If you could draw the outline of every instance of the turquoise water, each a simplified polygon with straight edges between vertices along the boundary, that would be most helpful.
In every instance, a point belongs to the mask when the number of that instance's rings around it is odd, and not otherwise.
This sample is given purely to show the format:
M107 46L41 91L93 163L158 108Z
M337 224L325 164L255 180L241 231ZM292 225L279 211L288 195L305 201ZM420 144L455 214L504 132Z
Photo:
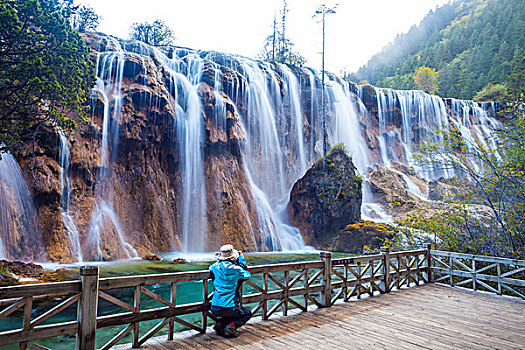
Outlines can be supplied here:
M190 255L188 259L196 258L196 260L183 264L172 264L173 255L167 254L162 257L166 260L156 262L140 260L131 260L100 264L100 278L109 277L188 271L206 270L213 261L211 255L194 257ZM319 260L319 253L254 253L245 255L249 265L277 264L286 262ZM202 281L191 281L177 283L177 305L202 301ZM75 340L75 334L68 336L55 337L40 340L35 343L57 350L71 350ZM0 321L0 331L22 328L23 310L21 310ZM126 325L115 327L110 327L97 330L97 347L101 347L119 332L124 329ZM50 324L76 320L76 303L48 320L43 324ZM127 311L99 297L98 316L119 313L123 313ZM133 305L133 288L122 288L108 293L129 304ZM33 308L33 319L34 319L64 300L58 300L53 302L43 303L34 303ZM148 286L148 289L168 300L170 299L170 284L165 284ZM165 306L159 302L142 293L141 298L141 310ZM140 336L145 334L162 320L140 322ZM189 322L200 326L201 314L197 313L180 317ZM256 275L251 279L255 284L262 285L262 276ZM253 288L245 284L244 289L244 295L256 292ZM189 329L179 324L175 323L175 332ZM165 326L156 336L167 334L169 327ZM127 343L131 342L131 333L120 342ZM18 345L0 347L4 349L18 349ZM213 284L210 280L208 293L213 290ZM276 285L270 282L269 289L277 289ZM290 280L299 273L290 273ZM303 297L297 297L296 301L302 303ZM212 320L208 318L208 325L213 324ZM256 305L245 305L250 308ZM269 308L274 304L270 303Z

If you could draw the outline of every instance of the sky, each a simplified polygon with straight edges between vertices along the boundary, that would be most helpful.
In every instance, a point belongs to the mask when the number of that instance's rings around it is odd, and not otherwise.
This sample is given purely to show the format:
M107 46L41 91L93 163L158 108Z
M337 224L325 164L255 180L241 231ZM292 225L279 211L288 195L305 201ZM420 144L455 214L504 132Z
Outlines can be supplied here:
M98 31L128 40L130 26L135 22L152 22L157 19L165 21L174 32L176 38L175 45L204 50L213 50L256 58L263 46L265 37L272 33L274 16L280 17L283 0L77 0L76 3L90 5L102 18ZM356 71L384 46L393 40L397 34L406 33L412 25L417 25L429 11L450 1L447 0L287 0L288 10L286 21L286 35L294 44L294 49L307 59L306 66L321 69L322 35L322 26L318 19L313 17L316 9L323 3L330 7L337 4L336 13L326 17L326 36L325 59L326 70L338 74Z

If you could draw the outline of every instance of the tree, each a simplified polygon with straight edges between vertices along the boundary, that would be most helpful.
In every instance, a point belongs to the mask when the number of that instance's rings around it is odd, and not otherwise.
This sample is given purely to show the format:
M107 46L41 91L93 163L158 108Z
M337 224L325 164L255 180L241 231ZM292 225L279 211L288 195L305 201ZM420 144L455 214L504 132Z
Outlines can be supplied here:
M152 23L146 22L139 23L135 23L131 26L130 35L131 39L141 41L147 44L154 46L159 46L172 45L175 39L174 33L167 25L164 21L160 20L156 20Z
M284 56L280 55L283 53L280 50L276 52L273 49L273 39L274 35L272 34L267 37L264 43L263 48L258 55L259 59L272 62L276 62L288 64L294 66L302 66L306 63L306 59L299 53L292 50L294 44L288 39L286 39L287 43L286 45L287 49ZM279 35L279 32L276 33Z
M68 126L80 119L72 115L80 115L85 105L87 92L94 84L94 65L89 59L89 50L80 35L72 29L67 18L68 10L63 1L53 0L9 0L0 3L0 95L0 145L2 150L15 151L35 138L43 126L57 123Z
M507 92L506 87L502 84L491 84L489 83L483 87L483 89L478 92L474 97L474 101L478 102L491 101L501 101L505 96Z
M325 91L325 31L326 15L332 14L336 13L335 9L337 5L333 7L329 7L322 3L316 11L314 16L321 16L322 20L322 74L322 86L321 117L322 139L322 151L323 167L326 163L326 138L325 115L325 103L324 99Z
M508 102L505 112L505 123L494 134L496 149L475 140L467 141L460 137L458 131L453 129L445 131L445 141L438 143L426 142L420 149L422 155L417 157L422 166L432 165L452 169L464 180L458 184L462 193L439 209L423 207L421 211L400 223L407 228L406 233L410 236L418 230L426 233L425 237L434 237L434 243L438 248L466 253L503 256L525 259L525 111L523 107L525 100L522 87L521 91L510 97L512 102ZM421 214L426 212L434 213L429 217ZM477 159L478 167L472 163L472 159Z
M283 8L281 12L281 22L279 27L276 17L274 15L273 32L264 40L263 48L259 54L258 57L263 60L288 64L294 66L302 66L306 63L306 59L299 53L292 49L294 45L292 41L285 36L286 24L286 15L289 11L287 7L287 2L283 0Z
M424 66L420 66L416 71L414 77L414 87L417 89L425 91L425 92L434 94L438 89L438 73L434 69Z
M98 14L91 7L82 5L83 6L76 7L73 12L71 16L71 24L73 28L79 32L94 31L98 28L100 18Z

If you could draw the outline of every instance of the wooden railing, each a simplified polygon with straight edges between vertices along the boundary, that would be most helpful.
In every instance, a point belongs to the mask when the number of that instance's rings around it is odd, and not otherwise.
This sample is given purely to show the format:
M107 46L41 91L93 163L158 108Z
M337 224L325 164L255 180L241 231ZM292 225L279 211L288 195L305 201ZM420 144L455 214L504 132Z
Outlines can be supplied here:
M505 294L525 299L525 261L495 257L456 253L441 251L431 251L432 264L433 282L449 284L451 286L468 288L477 291L483 291L493 293L500 295Z
M199 271L99 279L98 267L82 267L80 271L81 281L17 286L0 288L0 305L11 304L0 313L0 320L23 307L23 328L0 332L0 346L19 343L20 349L47 349L32 341L55 336L76 334L76 348L81 349L95 349L96 329L111 327L126 326L104 345L100 349L109 349L131 333L133 346L138 347L167 326L168 339L172 339L176 323L202 333L206 332L208 318L216 319L209 311L211 297L208 271ZM354 297L360 298L364 295L372 296L379 293L387 293L394 288L429 282L430 270L430 247L426 249L391 253L387 247L380 254L336 259L332 259L331 253L321 252L319 261L276 264L249 267L253 278L244 285L242 304L252 307L253 313L267 319L280 309L285 316L291 307L307 312L309 306L330 307L339 299L347 301ZM198 302L180 304L176 287L189 282L202 284L202 295ZM61 302L41 315L33 317L32 301L41 297L52 298L61 297ZM76 320L66 322L46 324L42 323L76 303L77 309ZM116 305L123 312L104 314L105 307L97 307L102 303ZM140 337L141 322L159 320L156 324ZM140 303L148 297L158 303L157 307L143 308ZM200 314L200 322L189 322L180 316Z

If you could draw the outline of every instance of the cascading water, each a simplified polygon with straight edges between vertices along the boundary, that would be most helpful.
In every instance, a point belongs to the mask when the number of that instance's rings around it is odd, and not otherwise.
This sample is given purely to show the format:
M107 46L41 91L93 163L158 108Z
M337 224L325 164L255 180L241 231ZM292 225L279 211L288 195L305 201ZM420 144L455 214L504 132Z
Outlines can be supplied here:
M437 152L433 157L435 166L423 169L413 162L413 148L424 140L430 140L439 147L445 144L445 139L451 123L460 131L461 138L467 149L467 156L471 164L477 171L481 171L481 164L476 153L476 145L480 144L494 151L497 149L492 133L499 125L496 120L487 116L487 111L473 101L451 100L451 113L449 113L444 100L437 96L414 90L405 91L375 88L377 99L379 126L378 144L380 151L382 165L389 167L391 162L395 161L415 168L416 172L427 179L449 178L458 175L454 167L442 165L448 163L446 158L451 156ZM407 185L414 191L417 187L406 177ZM485 107L494 108L493 104ZM415 194L420 197L421 192ZM399 152L400 148L404 152Z
M72 255L76 258L78 262L82 262L83 260L78 228L75 223L70 209L71 195L71 181L69 175L70 151L67 139L63 131L60 127L57 127L59 133L60 143L60 163L61 201L60 200L61 208L61 214L63 223L68 235L72 251Z
M295 152L290 138L285 139L283 133L279 133L279 123L284 121L275 119L278 113L287 114L291 125L290 129L295 130L298 134L302 133L302 119L299 100L297 92L292 93L291 90L298 90L297 80L285 66L281 66L285 80L283 86L285 101L281 95L281 87L276 78L273 67L267 63L259 63L255 61L244 59L239 60L248 83L244 87L242 104L246 106L246 112L241 114L247 135L247 139L242 146L243 159L246 165L246 173L256 203L262 242L266 250L298 250L305 246L304 241L297 229L286 224L287 218L286 208L289 198L288 194L292 185L306 170L305 150L303 141L297 142Z
M395 168L395 162L414 167L418 174L428 179L454 176L454 170L437 168L421 169L414 162L413 152L422 139L428 137L439 143L445 136L433 129L447 130L451 126L457 126L464 140L495 148L495 140L491 138L491 132L498 124L485 113L494 105L481 106L463 101L451 102L452 116L441 98L418 91L400 91L373 88L375 101L364 100L361 87L356 87L329 74L324 97L318 72L310 69L292 68L285 65L254 61L249 58L177 48L153 48L137 42L127 42L105 37L107 44L98 54L96 71L97 79L93 101L102 101L103 111L99 166L95 188L95 202L87 235L86 246L82 246L70 212L69 150L67 141L61 132L61 151L62 217L77 259L131 258L137 254L130 243L137 244L137 232L123 232L128 223L127 218L119 218L118 198L114 186L123 176L124 165L116 162L119 145L121 111L125 103L131 103L138 113L154 110L171 111L167 118L173 118L173 133L168 138L176 148L175 165L179 167L172 171L176 193L161 199L177 198L174 232L181 238L183 252L199 252L209 249L209 203L221 203L221 192L216 188L207 188L208 165L215 159L213 152L220 152L222 147L233 147L229 151L241 167L238 174L245 178L235 180L245 185L253 197L243 210L249 221L244 227L251 230L257 250L297 250L305 247L301 232L288 224L287 207L291 187L321 154L320 116L322 99L326 102L328 144L344 143L364 181L362 188L363 194L362 217L385 221L392 219L373 197L368 179L370 170L380 165L390 167L402 177L409 191L423 199L427 196L407 175ZM240 129L238 139L210 141L212 149L208 143L209 118L213 118L220 133L234 124ZM130 61L129 69L144 69L140 75L128 75L142 79L130 81L125 73L125 61ZM200 99L212 90L213 115L206 114L211 107ZM136 103L136 95L128 96L128 91L140 85L142 89ZM172 237L172 250L180 250L176 238ZM372 119L377 106L377 121ZM166 108L160 105L161 100L167 102ZM150 122L156 123L157 113Z
M0 152L0 259L36 260L41 261L45 260L45 255L43 249L43 243L37 213L29 190L24 179L22 172L15 158L10 153Z
M182 240L184 252L201 252L205 250L206 246L207 227L206 222L206 193L204 173L204 134L203 115L201 103L198 93L204 67L204 60L197 54L183 50L175 50L170 58L156 48L153 52L157 60L161 63L168 73L170 78L169 90L174 108L175 113L174 118L175 133L179 142L179 153L182 160L182 207L181 211L182 223ZM225 106L223 105L216 109L218 115L216 120L220 123L225 122ZM217 100L223 100L218 89L215 96Z
M311 69L294 70L285 65L259 62L246 58L210 52L198 52L186 49L172 49L165 52L142 45L129 45L129 50L154 57L170 75L169 89L174 107L175 130L179 144L182 175L182 196L181 211L183 251L202 251L206 245L206 187L204 173L204 113L198 95L204 68L209 67L213 73L214 119L218 128L226 128L226 109L222 94L226 94L234 103L247 138L241 144L241 153L247 183L255 200L261 241L260 250L299 249L305 246L299 231L288 225L286 207L291 187L320 154L320 136L318 121L322 97L318 74ZM438 144L445 136L433 129L448 130L449 122L446 106L441 98L418 91L398 91L376 88L378 124L377 142L379 153L373 156L364 139L362 124L366 124L368 113L360 95L354 96L347 83L330 76L326 89L329 144L344 143L361 175L367 180L369 168L377 164L389 167L393 161L415 167L419 174L428 179L454 176L454 170L441 168L419 169L413 160L413 146L429 135ZM368 181L363 184L363 217L388 221L392 219L374 199ZM235 82L227 92L222 85L223 70L235 71L241 80L234 74ZM403 178L408 188L416 197L425 198L421 190L406 174ZM478 128L484 133L484 123L480 122Z
M91 258L97 260L105 259L101 248L102 232L109 224L114 233L114 237L118 240L119 249L112 248L119 251L117 257L124 258L138 257L137 251L128 243L119 223L113 204L112 178L114 161L118 150L120 116L122 105L122 82L125 59L123 50L118 40L108 37L107 50L98 54L96 68L97 81L93 94L99 93L103 97L104 109L102 132L99 179L99 183L96 189L96 201L88 231L88 242L91 252Z

